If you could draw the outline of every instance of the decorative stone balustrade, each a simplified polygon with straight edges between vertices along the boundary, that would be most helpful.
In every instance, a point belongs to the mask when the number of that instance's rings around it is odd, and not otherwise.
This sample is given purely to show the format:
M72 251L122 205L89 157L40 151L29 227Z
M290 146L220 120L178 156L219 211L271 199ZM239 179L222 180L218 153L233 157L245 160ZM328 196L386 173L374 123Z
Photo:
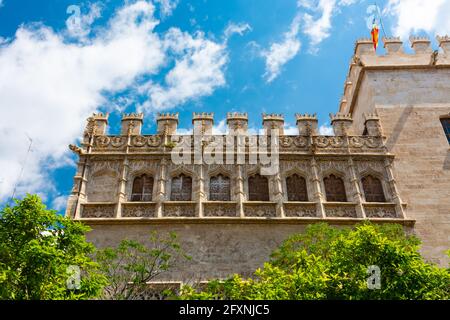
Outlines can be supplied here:
M244 202L244 217L240 218L237 202L231 201L208 201L202 203L203 209L203 216L206 218L237 218L241 219L262 218L268 218L289 219L296 218L300 219L305 218L315 218L320 219L320 215L317 202L287 202L283 203L284 213L285 218L277 216L276 203L272 202L250 201ZM156 202L125 202L121 204L121 212L120 216L123 218L137 218L153 220L157 221L166 218L190 218L203 219L198 217L196 203L191 201L169 201L163 203L164 209L164 217L158 218L156 214ZM115 219L117 204L113 203L82 203L81 219L102 218ZM364 211L367 219L400 219L400 215L396 212L396 205L393 203L363 203ZM325 211L325 218L359 218L356 211L357 204L349 202L325 202L323 204Z
M238 203L234 202L213 201L209 202L205 202L201 205L203 205L203 213L205 217L237 217L239 216L237 208L237 204Z
M192 152L196 146L209 147L213 147L224 153L229 152L243 152L247 153L256 151L250 151L250 147L259 148L266 147L270 149L272 141L269 137L263 136L248 136L242 137L229 135L216 135L206 136L197 140L193 135L171 136L169 142L163 143L163 137L159 135L151 135L143 136L137 135L130 138L129 145L127 136L96 136L91 153L132 153L169 153L176 147L183 148L183 152ZM379 136L315 136L309 137L297 135L284 135L279 137L278 144L280 153L299 153L297 152L309 153L313 150L316 152L344 153L349 152L357 153L366 152L374 152L381 153L385 151L383 137Z

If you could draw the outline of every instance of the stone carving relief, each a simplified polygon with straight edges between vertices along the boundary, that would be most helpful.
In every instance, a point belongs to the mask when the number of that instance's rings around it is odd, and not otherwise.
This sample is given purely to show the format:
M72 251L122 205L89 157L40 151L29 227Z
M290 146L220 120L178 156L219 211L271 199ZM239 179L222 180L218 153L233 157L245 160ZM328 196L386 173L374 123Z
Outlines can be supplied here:
M115 216L115 205L100 205L96 206L83 206L82 212L81 216L84 218L114 218Z
M271 205L262 204L258 205L245 205L245 216L250 217L276 217L276 209L274 205Z
M342 206L326 206L325 209L325 213L327 217L342 217L355 218L357 217L356 210L354 207Z
M123 205L122 208L122 217L155 217L155 206L152 204L147 204L145 205Z
M367 217L370 218L397 218L397 216L396 211L394 207L365 207L365 212Z
M286 217L318 217L317 213L316 206L315 204L311 205L299 204L293 204L285 203L284 206L284 212Z
M237 215L236 204L234 203L226 204L220 203L222 204L205 203L204 206L203 213L204 211L204 216L209 217L236 217Z
M183 205L169 204L171 205L165 204L164 207L164 216L169 217L196 217L195 206L194 204L190 205Z

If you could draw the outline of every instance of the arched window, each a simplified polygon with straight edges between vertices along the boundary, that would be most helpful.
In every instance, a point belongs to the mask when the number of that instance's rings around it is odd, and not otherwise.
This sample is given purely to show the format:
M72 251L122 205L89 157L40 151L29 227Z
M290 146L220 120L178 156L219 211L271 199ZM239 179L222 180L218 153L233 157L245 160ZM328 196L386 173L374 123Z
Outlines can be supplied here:
M347 202L345 187L344 183L342 179L332 174L327 177L323 179L324 185L325 186L326 198L328 202Z
M267 178L262 176L258 174L255 175L250 177L248 181L249 201L269 201L269 193L268 182Z
M180 175L172 179L171 191L171 195L170 200L173 201L191 201L192 189L192 178L183 174Z
M132 188L131 201L152 201L152 197L154 180L152 177L145 174L139 176L134 179Z
M362 178L362 184L365 196L366 202L384 202L386 201L381 182L378 178L369 175Z
M306 180L302 177L296 174L293 174L286 179L286 185L287 189L288 201L308 201L307 189L306 184Z
M230 201L230 179L227 177L221 174L218 175L210 178L209 192L210 194L210 201Z
M444 133L450 145L450 116L444 116L440 119L443 127Z

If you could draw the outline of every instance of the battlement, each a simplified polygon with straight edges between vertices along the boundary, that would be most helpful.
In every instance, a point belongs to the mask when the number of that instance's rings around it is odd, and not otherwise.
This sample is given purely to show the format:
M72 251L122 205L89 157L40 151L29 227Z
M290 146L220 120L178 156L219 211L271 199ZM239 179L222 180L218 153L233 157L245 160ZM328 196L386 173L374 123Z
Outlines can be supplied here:
M296 113L298 114L295 114L297 122L307 120L317 120L317 113L311 114L307 113L303 114Z
M330 113L331 123L332 123L336 121L343 121L341 120L348 121L352 121L352 116L349 114L339 113L339 112L335 114Z
M108 121L109 115L109 113L103 113L99 112L101 113L93 113L92 117L91 115L92 120L96 121L100 120L100 121L104 120L102 121Z
M295 116L299 136L318 135L318 120L317 113L296 113ZM142 113L131 113L127 114L123 114L122 123L121 136L131 135L132 136L144 134L141 131L146 116ZM178 123L178 113L158 113L156 120L157 124L157 135L176 135ZM238 112L229 112L226 117L229 134L247 134L248 126L248 113ZM200 134L211 135L212 131L213 117L214 113L201 112L203 113L193 113L192 121L195 129L200 130L192 133ZM265 134L270 134L271 130L277 129L279 134L284 136L284 115L277 113L262 113L263 127ZM92 135L92 127L95 127L94 135L99 136L106 134L107 120L107 115L101 115L95 114L88 118L88 123L86 129ZM335 130L335 135L341 135L342 129L335 123L346 122L352 122L352 118L351 114L338 113L334 114L330 114L331 122ZM375 120L375 116L371 115Z
M263 121L283 121L284 123L284 118L283 114L272 113L270 114L263 113L262 115L263 117Z
M367 70L407 70L413 72L419 69L442 68L450 68L450 37L447 35L443 36L435 36L441 50L433 50L430 38L421 36L410 36L409 43L414 52L407 54L404 50L404 42L398 37L386 37L382 38L386 51L386 55L380 55L375 52L371 39L367 38L363 38L359 39L355 42L354 55L350 61L348 74L344 86L343 94L339 108L340 112L352 114L356 99L363 76Z
M144 114L142 113L124 113L122 117L122 120L143 120Z
M363 115L366 122L368 121L375 120L373 121L377 121L379 120L379 116L375 113L364 113Z
M228 113L227 114L227 123L230 120L248 120L248 113L234 112L230 112Z
M194 112L193 115L192 121L199 120L207 120L214 121L214 113L203 112L199 113Z
M177 122L178 122L179 113L158 113L157 116L157 121L169 120L173 120Z

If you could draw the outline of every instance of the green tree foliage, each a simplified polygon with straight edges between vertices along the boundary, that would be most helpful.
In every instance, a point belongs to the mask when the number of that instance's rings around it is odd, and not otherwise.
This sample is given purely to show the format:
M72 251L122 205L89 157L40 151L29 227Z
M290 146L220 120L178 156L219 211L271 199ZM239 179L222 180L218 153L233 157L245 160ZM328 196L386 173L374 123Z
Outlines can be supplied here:
M123 240L117 247L98 250L96 254L96 260L101 266L101 270L108 279L108 284L105 288L102 298L116 300L133 300L140 299L141 295L148 289L147 283L153 280L161 274L168 271L174 264L177 258L181 258L190 259L190 257L184 254L181 248L175 233L171 233L166 236L161 236L154 232L150 234L149 245L133 240Z
M425 262L419 252L420 241L414 236L405 234L401 226L394 224L375 225L367 222L359 225L352 229L344 228L334 228L322 223L308 226L304 233L291 236L272 254L270 260L254 273L254 277L245 279L237 274L223 281L211 280L201 292L190 286L183 286L180 299L292 299L296 300L311 299L347 299L351 300L362 299L450 299L450 274L448 270ZM369 277L368 266L379 266L381 273L381 289L369 289L368 282Z
M5 206L0 212L0 299L86 299L93 298L99 295L107 279L99 272L99 266L89 257L94 251L94 246L86 241L85 234L90 229L86 226L59 215L53 210L48 210L37 195L28 195L22 200L15 200L15 206ZM71 266L77 266L81 269L80 287L76 286L74 290L69 290L67 283L72 274L67 273Z

